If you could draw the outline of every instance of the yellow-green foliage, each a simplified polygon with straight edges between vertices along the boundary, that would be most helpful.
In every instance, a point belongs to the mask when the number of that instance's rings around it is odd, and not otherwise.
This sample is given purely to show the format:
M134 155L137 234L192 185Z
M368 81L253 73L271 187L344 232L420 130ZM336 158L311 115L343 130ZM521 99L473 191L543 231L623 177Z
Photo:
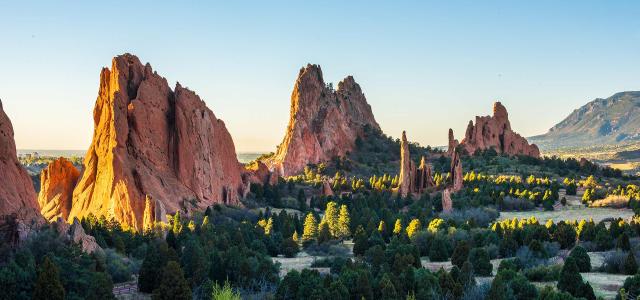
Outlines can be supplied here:
M444 220L439 218L436 218L432 220L431 221L428 226L428 231L432 233L435 233L446 225Z
M417 219L412 219L406 229L407 233L407 234L410 238L417 232L421 229L421 222Z

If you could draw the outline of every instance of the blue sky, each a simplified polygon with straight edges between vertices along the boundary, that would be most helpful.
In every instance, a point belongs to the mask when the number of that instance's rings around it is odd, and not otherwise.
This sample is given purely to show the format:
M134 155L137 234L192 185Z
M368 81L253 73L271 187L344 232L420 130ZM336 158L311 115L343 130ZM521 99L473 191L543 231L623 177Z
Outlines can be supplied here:
M321 64L326 80L336 83L347 75L353 75L362 87L378 121L387 134L397 137L405 129L409 138L425 145L446 144L447 129L451 127L460 138L469 119L490 113L493 100L501 100L509 111L513 129L527 136L542 133L565 117L574 109L597 97L605 98L619 91L640 90L640 6L638 1L439 1L313 1L227 1L218 3L142 1L84 3L79 1L13 1L0 4L0 97L14 125L18 149L87 149L90 143L93 129L92 112L97 93L100 68L110 65L113 56L126 52L135 53L144 62L148 62L173 85L177 81L198 93L219 118L225 121L239 151L271 151L281 141L288 119L291 90L300 67L309 63Z

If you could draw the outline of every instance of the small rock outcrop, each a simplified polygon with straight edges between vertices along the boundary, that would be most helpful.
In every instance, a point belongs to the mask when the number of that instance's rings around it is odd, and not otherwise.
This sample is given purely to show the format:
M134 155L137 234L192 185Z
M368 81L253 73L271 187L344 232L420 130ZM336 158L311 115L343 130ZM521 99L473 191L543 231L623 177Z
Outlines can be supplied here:
M19 227L25 226L29 227L33 224L42 222L35 189L27 171L23 168L18 159L15 142L13 128L11 121L5 112L0 101L0 216L7 216L1 219L0 222L7 222L6 228L20 229ZM7 233L11 236L14 233Z
M497 153L511 156L516 155L524 155L539 158L541 153L535 144L530 145L526 139L518 134L512 131L506 108L499 102L495 102L493 109L493 116L477 116L474 125L473 121L469 121L464 138L460 143L464 148L468 154L472 155L478 150L483 150L494 149ZM451 156L452 150L457 146L457 142L454 138L451 128L449 134L449 148L448 152Z
M73 191L80 173L76 167L66 158L60 157L49 164L46 169L42 169L40 183L40 191L38 197L38 202L40 206L40 211L43 217L49 221L54 221L60 218L67 219L72 206L72 201Z
M102 253L102 248L98 245L94 237L90 235L86 234L83 227L77 219L74 219L70 226L63 218L59 218L55 220L54 225L58 233L64 240L77 244L81 247L83 251L90 254L97 251Z
M322 195L327 196L333 196L334 194L334 193L328 180L324 179L326 180L323 180L322 189Z
M453 210L453 207L451 195L456 192L460 191L463 187L463 177L464 177L461 159L460 160L460 155L455 148L451 152L451 162L449 174L449 179L445 188L442 193L442 206L444 212L449 212Z
M299 72L291 97L291 103L290 118L284 139L278 147L274 156L265 161L269 166L271 170L277 169L280 175L285 176L294 175L302 171L307 164L317 163L327 161L336 156L343 156L354 149L357 137L367 125L379 130L380 128L374 117L371 109L360 87L350 75L338 84L338 89L334 90L332 86L325 84L320 66L309 64Z
M94 110L94 131L93 140L84 160L84 170L73 192L73 204L67 220L71 220L92 214L114 218L126 227L141 231L146 227L145 216L148 222L165 220L165 216L157 213L163 211L173 213L179 210L188 213L194 209L202 209L216 203L237 205L246 187L241 178L242 168L237 159L233 141L223 121L218 119L197 95L179 84L172 90L165 79L154 72L149 64L143 65L135 55L125 54L113 59L111 69L104 68L100 75L100 86Z
M243 175L243 180L252 184L258 184L262 185L267 184L274 185L278 183L278 172L271 172L268 167L264 162L260 161L255 161L245 166L245 171Z
M427 164L425 156L421 158L420 166L416 168L414 163L411 159L409 149L409 144L406 137L406 132L403 130L401 141L401 152L400 173L398 185L398 191L402 197L406 197L410 194L420 195L425 192L427 188L435 187L432 174L431 165Z

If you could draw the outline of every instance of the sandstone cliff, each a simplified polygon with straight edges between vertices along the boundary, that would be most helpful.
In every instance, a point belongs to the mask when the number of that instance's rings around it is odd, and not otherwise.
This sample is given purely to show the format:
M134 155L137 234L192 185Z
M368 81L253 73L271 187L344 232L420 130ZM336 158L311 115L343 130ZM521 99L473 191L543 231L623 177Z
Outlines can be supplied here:
M79 172L75 166L67 159L60 157L49 164L46 169L41 171L40 190L38 197L38 202L40 207L40 211L44 218L49 221L54 221L60 218L67 219L72 206L72 199L73 191L79 176Z
M18 160L17 155L13 128L9 118L4 111L0 100L0 203L0 215L10 215L15 214L20 220L27 221L31 221L39 218L39 206L37 202L36 195L31 179Z
M18 160L17 155L13 128L10 120L3 110L2 102L0 100L0 244L16 245L27 237L32 228L42 223L43 219L40 215L35 191L31 179L24 168L20 164Z
M73 192L73 204L67 219L80 218L92 213L97 216L105 215L137 230L150 226L149 222L166 219L164 212L172 213L181 210L188 213L193 209L201 209L214 203L239 204L239 198L245 188L241 178L241 166L237 160L233 141L222 120L217 119L213 113L197 95L179 84L172 90L165 79L154 72L149 64L143 65L135 55L125 54L113 59L111 69L104 68L100 75L100 86L94 110L94 133L92 143L84 159L84 170Z
M324 82L321 68L316 65L308 65L300 70L291 97L290 119L285 136L273 157L266 161L272 171L277 170L281 176L289 176L301 172L307 164L327 161L336 156L343 156L354 148L356 139L365 125L379 130L379 126L374 117L371 109L360 87L350 75L338 84L338 89L334 90Z
M511 156L516 155L525 155L539 158L540 154L538 147L534 144L529 145L528 141L523 137L512 131L506 108L499 102L495 102L493 109L493 116L476 116L475 124L470 120L464 138L460 143L469 154L473 155L476 150L485 150L493 148L497 153ZM457 146L457 141L454 139L452 129L449 132L449 154L452 155L452 147Z

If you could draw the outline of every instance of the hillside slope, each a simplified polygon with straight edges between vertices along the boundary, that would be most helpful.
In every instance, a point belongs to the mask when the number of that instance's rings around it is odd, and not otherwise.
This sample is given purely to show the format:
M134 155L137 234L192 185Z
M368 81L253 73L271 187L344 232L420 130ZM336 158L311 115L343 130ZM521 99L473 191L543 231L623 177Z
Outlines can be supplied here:
M535 143L544 150L571 147L585 147L620 144L640 141L640 91L619 92L606 99L598 98L575 110L565 119L553 127L545 134L528 138L529 141Z

